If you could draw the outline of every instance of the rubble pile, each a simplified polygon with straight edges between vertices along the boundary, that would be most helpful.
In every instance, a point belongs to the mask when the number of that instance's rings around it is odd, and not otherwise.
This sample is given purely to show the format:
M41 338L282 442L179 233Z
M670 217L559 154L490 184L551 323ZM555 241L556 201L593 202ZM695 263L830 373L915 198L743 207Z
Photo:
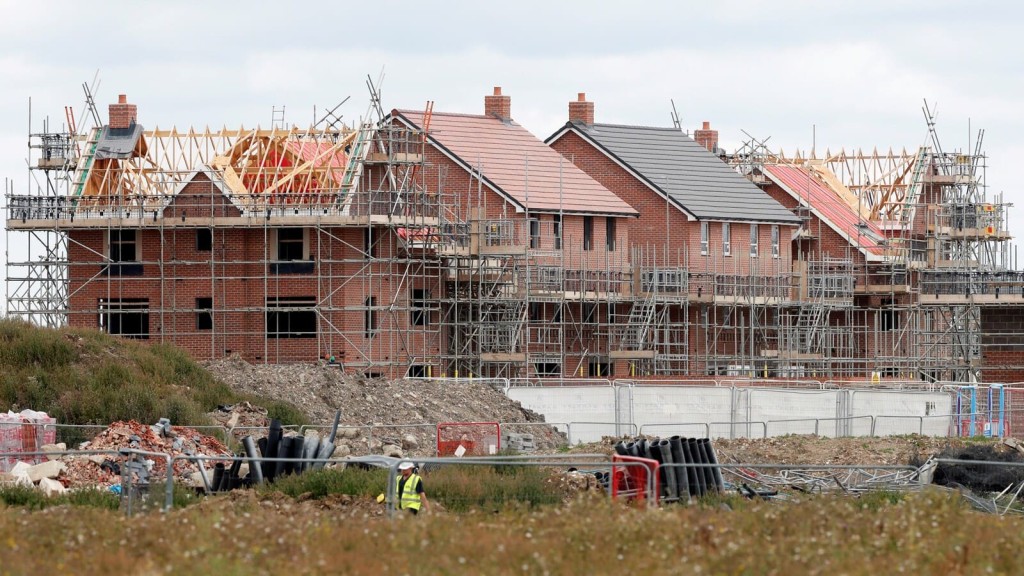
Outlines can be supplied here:
M230 430L240 430L236 435L238 439L248 434L247 430L268 427L270 422L267 410L261 407L255 406L246 401L231 405L222 405L207 415L216 423Z
M115 422L91 440L81 444L78 448L82 450L107 450L134 449L168 454L172 456L219 456L230 455L228 448L216 438L202 434L190 427L174 426L162 419L160 423L151 426L134 421ZM121 482L121 467L123 458L101 455L85 456L65 456L58 459L65 465L64 472L57 478L67 487L90 486L110 486ZM198 462L181 459L174 462L174 479L190 482L198 471ZM159 481L166 477L166 461L161 458L142 458L142 462L151 481ZM212 468L215 462L206 460L206 468Z
M394 380L361 377L344 373L338 366L319 363L268 365L253 365L236 356L203 364L213 375L237 391L290 402L304 412L315 425L329 425L338 409L342 411L342 425L338 432L337 448L353 455L380 454L395 456L434 456L436 448L436 428L428 425L444 422L544 422L543 416L524 407L484 381ZM565 437L553 429L545 426L512 427L512 431L532 434L537 449L552 449L565 444ZM414 428L385 428L400 424L429 424ZM210 415L222 422L224 411ZM371 431L365 425L385 426Z

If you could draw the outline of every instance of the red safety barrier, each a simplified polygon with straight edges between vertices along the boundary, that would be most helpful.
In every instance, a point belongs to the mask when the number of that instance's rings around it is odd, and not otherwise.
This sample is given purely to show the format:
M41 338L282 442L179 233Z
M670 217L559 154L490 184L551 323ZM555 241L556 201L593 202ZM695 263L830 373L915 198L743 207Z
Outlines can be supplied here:
M611 496L613 500L622 497L630 501L640 504L646 504L649 497L657 501L660 488L659 483L659 464L656 460L615 454L612 458ZM627 466L616 466L615 463L631 463ZM653 492L648 495L648 488L653 488Z

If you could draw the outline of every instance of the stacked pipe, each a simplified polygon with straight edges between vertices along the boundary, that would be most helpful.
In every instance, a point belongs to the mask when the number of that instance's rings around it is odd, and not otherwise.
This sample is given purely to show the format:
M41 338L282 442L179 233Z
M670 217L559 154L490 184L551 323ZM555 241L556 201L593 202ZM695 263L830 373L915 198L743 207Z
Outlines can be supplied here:
M328 437L322 441L317 436L284 436L282 424L277 420L271 420L267 436L255 442L251 436L247 436L242 439L243 450L240 456L244 456L249 462L249 474L243 478L239 476L242 460L235 460L229 468L222 463L215 464L213 478L209 485L212 492L231 490L240 486L273 482L277 477L323 468L325 460L333 454L335 447L334 443L340 421L340 411L337 411ZM267 461L279 458L290 460Z
M632 441L621 441L615 445L615 452L620 455L652 459L659 462L660 497L667 501L679 501L683 502L709 494L724 491L724 482L715 452L709 438L685 438L676 435L666 439L656 438L652 439L642 438Z

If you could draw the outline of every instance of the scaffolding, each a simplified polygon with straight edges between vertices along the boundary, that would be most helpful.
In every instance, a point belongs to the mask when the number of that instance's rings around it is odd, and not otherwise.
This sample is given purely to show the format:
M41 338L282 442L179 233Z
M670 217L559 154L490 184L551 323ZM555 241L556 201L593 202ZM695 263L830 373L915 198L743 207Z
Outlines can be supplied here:
M443 289L436 251L449 227L441 224L453 210L442 186L426 192L422 133L384 122L372 83L373 106L355 126L325 119L303 130L277 120L271 129L145 129L133 123L126 135L98 123L77 130L32 134L29 151L34 183L39 172L46 178L30 194L18 195L8 184L7 225L9 246L27 241L28 260L8 259L8 315L42 325L91 327L127 337L174 343L203 359L238 355L255 362L281 362L326 358L351 371L372 375L424 372L440 359L436 299Z
M360 120L348 126L331 113L308 128L289 127L276 109L272 128L146 129L134 124L116 133L99 121L88 86L82 126L67 112L65 126L29 133L30 189L22 195L7 181L7 314L44 326L97 327L112 334L180 345L199 358L241 357L253 362L288 362L324 358L347 371L372 376L527 378L560 377L862 379L869 376L973 383L982 377L983 310L1024 302L1024 273L1013 270L1005 204L1001 195L986 195L981 132L969 151L944 152L926 107L930 141L912 152L826 152L825 157L775 154L753 139L728 159L756 185L770 186L763 169L774 163L800 167L871 227L856 228L858 235L881 229L878 252L867 259L852 237L844 247L823 248L824 225L803 204L794 209L801 222L792 237L773 238L770 251L755 246L722 254L693 248L666 229L664 242L593 251L563 228L564 213L537 214L488 204L482 167L470 170L467 190L451 190L449 168L429 161L431 102L419 130L385 115L376 88L370 82L370 107Z
M932 114L926 104L923 110L928 127L928 142L912 152L826 151L824 156L771 154L753 138L732 159L754 182L758 182L760 164L779 163L798 166L835 193L836 202L844 202L864 221L874 222L883 232L881 259L859 258L849 247L844 254L829 253L816 244L805 254L796 244L794 270L797 276L806 275L793 308L783 315L784 349L800 355L804 368L831 377L861 377L865 374L932 381L978 382L982 377L983 358L981 321L983 310L999 306L1021 305L1011 297L1022 294L1022 274L1014 269L1006 213L1010 205L998 194L988 197L984 183L985 157L982 152L983 130L968 150L943 151ZM842 287L826 299L810 285ZM804 239L815 239L814 230L800 228ZM839 267L835 256L845 261Z

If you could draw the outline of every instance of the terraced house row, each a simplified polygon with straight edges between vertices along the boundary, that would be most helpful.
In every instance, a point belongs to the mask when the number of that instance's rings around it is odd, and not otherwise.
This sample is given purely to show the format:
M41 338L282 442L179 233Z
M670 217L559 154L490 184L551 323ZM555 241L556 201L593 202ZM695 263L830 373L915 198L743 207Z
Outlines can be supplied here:
M1024 380L1024 278L1012 268L1005 202L985 192L982 149L945 151L933 130L930 144L906 153L827 153L821 158L771 152L753 139L734 152L723 151L709 122L690 134L681 128L602 123L583 92L569 103L566 124L543 140L514 121L510 97L496 87L477 111L385 110L352 126L326 120L308 128L145 129L137 107L124 96L110 106L106 123L30 133L30 161L37 185L26 195L7 189L8 314L46 325L68 325L181 346L201 360L238 354L251 362L333 361L346 371L371 375L433 377L704 379L891 379L937 381Z

